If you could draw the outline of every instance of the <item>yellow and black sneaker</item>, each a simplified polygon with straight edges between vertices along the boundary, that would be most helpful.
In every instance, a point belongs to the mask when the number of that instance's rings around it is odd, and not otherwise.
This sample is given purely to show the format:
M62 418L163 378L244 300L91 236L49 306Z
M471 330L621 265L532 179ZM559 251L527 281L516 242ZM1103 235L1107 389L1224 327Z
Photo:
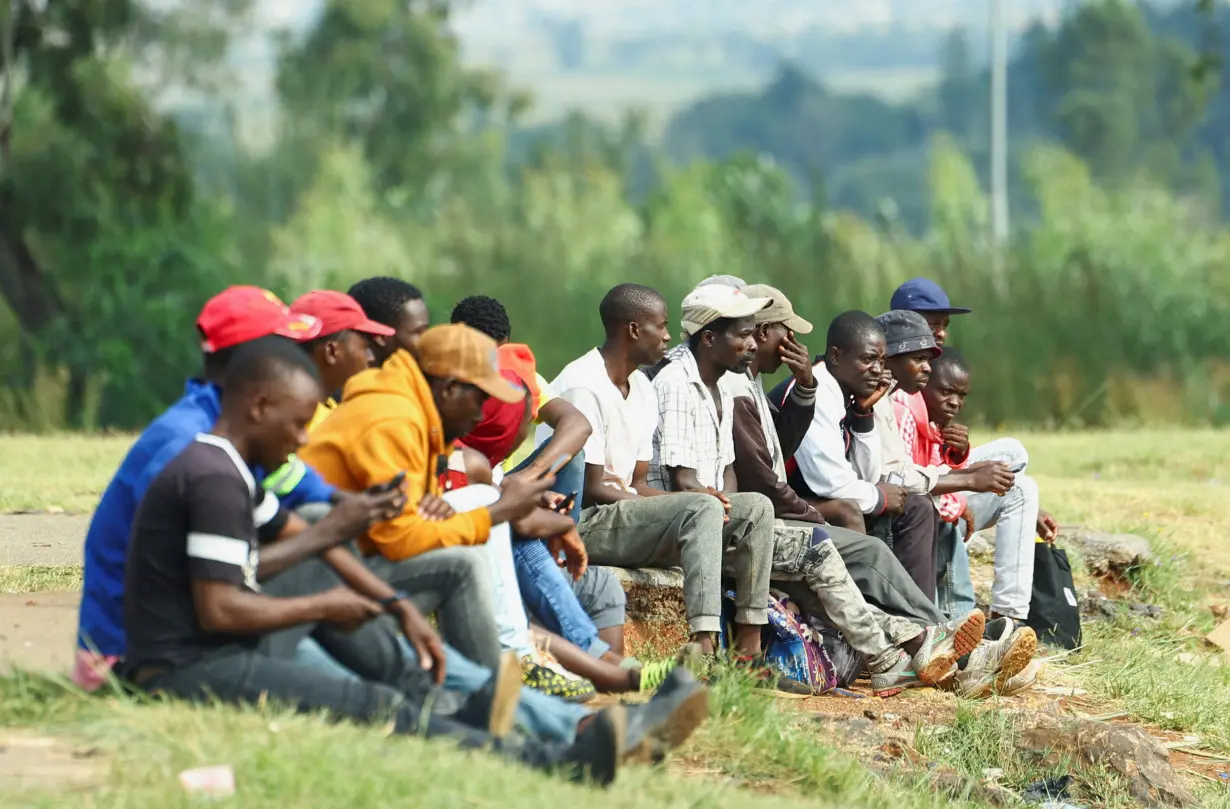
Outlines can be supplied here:
M533 661L530 657L526 656L521 660L523 685L545 694L557 697L566 701L576 703L588 702L596 696L596 689L590 681L579 678L571 678L550 669Z

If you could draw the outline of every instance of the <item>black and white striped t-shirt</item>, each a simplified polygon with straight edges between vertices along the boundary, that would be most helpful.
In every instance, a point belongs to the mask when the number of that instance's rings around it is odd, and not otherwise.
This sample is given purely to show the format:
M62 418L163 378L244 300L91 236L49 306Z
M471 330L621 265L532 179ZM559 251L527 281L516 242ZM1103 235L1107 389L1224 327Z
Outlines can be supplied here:
M178 667L196 662L211 651L224 646L255 647L260 637L243 637L205 632L198 621L192 593L192 580L222 581L256 591L260 540L275 537L288 518L275 496L258 487L250 470L229 440L203 433L154 478L136 512L127 558L124 603L128 646L125 657L128 668L148 666Z

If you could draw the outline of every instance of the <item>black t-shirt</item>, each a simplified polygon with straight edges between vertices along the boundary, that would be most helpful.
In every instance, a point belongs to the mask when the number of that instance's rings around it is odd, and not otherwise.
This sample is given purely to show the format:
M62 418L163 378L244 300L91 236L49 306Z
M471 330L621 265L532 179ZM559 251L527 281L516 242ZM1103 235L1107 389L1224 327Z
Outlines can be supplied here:
M275 536L288 517L272 494L259 489L246 463L228 440L202 433L154 478L138 508L128 552L124 602L127 639L126 669L151 666L178 667L197 662L211 651L226 646L255 647L261 638L205 632L197 619L191 584L193 580L224 581L256 591L260 539Z

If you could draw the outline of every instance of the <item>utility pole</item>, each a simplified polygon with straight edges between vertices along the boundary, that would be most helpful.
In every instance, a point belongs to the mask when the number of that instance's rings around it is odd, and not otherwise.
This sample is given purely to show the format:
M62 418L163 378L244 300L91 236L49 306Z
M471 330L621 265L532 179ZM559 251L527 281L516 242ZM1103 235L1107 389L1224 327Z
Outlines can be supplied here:
M1008 46L1007 27L1004 10L1004 0L991 0L990 32L991 72L991 219L994 266L997 281L1002 283L1004 279L1004 252L1009 236L1009 220L1007 182L1007 56Z

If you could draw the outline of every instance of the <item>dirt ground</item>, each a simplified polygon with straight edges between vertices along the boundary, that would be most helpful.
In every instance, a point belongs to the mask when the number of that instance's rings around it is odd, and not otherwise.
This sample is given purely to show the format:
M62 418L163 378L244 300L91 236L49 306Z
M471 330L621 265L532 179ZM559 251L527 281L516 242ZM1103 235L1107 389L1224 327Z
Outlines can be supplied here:
M80 592L55 592L57 593L0 594L0 671L6 671L13 665L29 670L67 673L71 670L77 619L77 609L80 598Z
M79 591L20 594L0 592L0 672L14 665L31 670L66 672L71 670ZM63 565L81 565L82 549L89 516L34 514L0 515L0 566Z

